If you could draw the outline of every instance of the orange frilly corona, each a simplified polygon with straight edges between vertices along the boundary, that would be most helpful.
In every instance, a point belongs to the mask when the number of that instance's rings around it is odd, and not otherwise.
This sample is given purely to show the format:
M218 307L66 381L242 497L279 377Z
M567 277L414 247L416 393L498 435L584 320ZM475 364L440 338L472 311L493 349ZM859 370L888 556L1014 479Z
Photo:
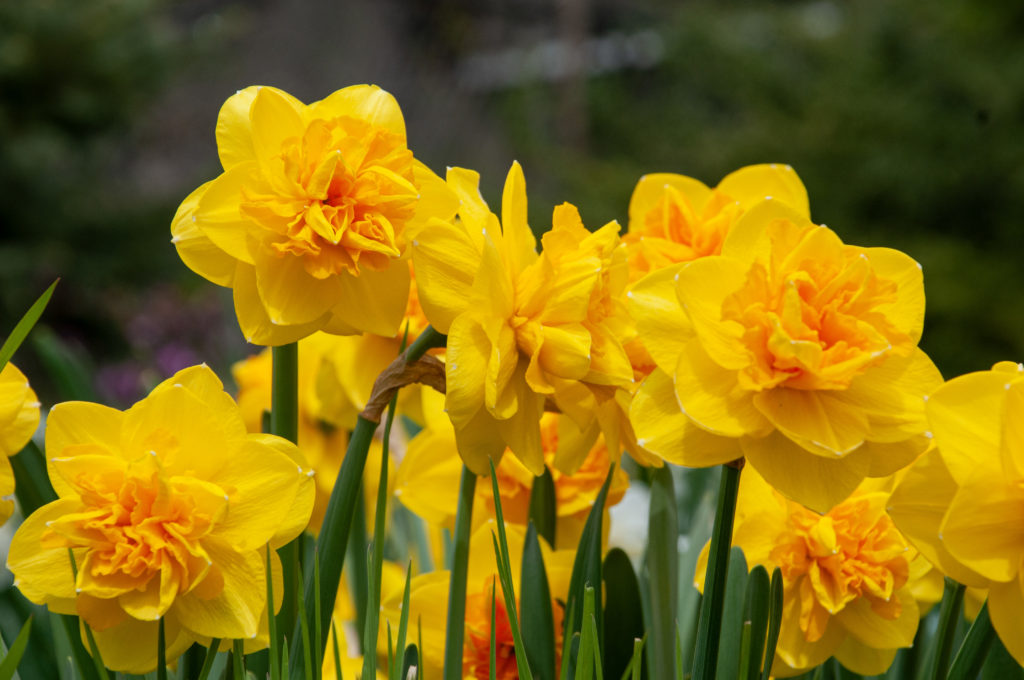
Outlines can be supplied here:
M732 543L742 548L749 566L762 565L770 571L780 567L783 579L783 609L780 636L772 672L775 677L793 676L819 665L833 656L853 672L871 676L886 672L899 648L912 646L920 619L912 581L914 553L886 513L887 492L863 486L823 516L781 496L754 470L745 470L740 485ZM708 551L706 546L697 565L698 586L702 587Z
M249 342L264 345L285 345L319 330L346 335L367 331L386 336L397 334L409 293L409 269L403 259L408 235L429 218L451 219L457 204L444 182L413 156L406 143L405 124L398 104L389 93L368 84L344 88L309 106L276 88L252 86L238 92L223 104L216 127L218 151L224 172L189 195L179 208L172 225L172 240L186 265L210 281L233 289L235 309L243 334Z
M719 254L657 270L637 283L629 293L638 331L657 366L638 391L629 412L640 445L674 463L697 467L715 465L743 457L776 488L792 498L822 513L847 496L866 477L883 477L910 463L927 447L924 400L942 381L932 361L917 347L924 319L924 290L920 264L901 252L885 248L863 248L844 244L834 232L781 201L764 199L750 208L731 227Z
M169 661L197 641L208 644L211 638L240 639L266 646L266 568L269 550L275 594L283 593L279 561L274 549L294 539L308 523L314 494L312 473L293 444L273 435L247 434L239 409L210 369L200 366L185 369L157 386L151 394L125 412L87 402L70 402L54 406L46 425L47 472L59 499L38 509L23 522L12 540L7 563L23 596L60 614L77 614L92 630L105 663L112 669L142 674L156 667L158 619L164 619Z

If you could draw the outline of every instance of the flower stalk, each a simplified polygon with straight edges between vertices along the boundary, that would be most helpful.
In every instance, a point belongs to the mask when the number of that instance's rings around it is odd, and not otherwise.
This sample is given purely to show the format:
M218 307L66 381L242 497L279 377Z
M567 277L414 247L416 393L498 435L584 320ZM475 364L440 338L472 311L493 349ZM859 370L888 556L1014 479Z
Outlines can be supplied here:
M293 342L286 345L272 348L272 389L270 423L270 433L284 438L294 443L298 444L298 425L299 417L298 394L298 342ZM294 587L298 571L301 567L298 548L299 540L297 539L277 550L282 563L284 583L283 602L278 618L277 634L280 637L295 624L298 609L297 600L298 589ZM275 638L275 644L282 640Z
M471 530L473 501L476 483L476 475L463 464L457 506L447 618L444 660L444 680L461 680L463 669L463 652L469 549L469 539Z
M709 555L704 594L698 627L693 674L694 680L710 680L715 677L717 665L732 533L740 476L743 460L739 459L723 466Z
M947 577L944 583L944 590L939 617L939 623L935 638L936 647L932 656L932 665L930 677L934 680L940 680L946 676L952 652L957 624L960 618L966 586L958 583Z

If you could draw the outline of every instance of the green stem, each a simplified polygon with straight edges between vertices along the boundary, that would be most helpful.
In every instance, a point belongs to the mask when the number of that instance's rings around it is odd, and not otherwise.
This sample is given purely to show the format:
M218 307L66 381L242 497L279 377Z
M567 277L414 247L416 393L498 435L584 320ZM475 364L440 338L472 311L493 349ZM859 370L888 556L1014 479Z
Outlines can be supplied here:
M723 465L716 513L714 522L697 636L693 674L693 680L711 680L715 678L717 665L732 533L740 477L741 461Z
M946 680L965 680L976 678L984 665L990 650L997 637L996 633L992 626L986 601L968 632L952 664Z
M939 622L935 637L935 647L932 657L931 672L929 676L933 680L941 680L946 677L953 646L956 631L960 616L966 586L958 583L947 577L944 583L944 590L939 617Z
M444 680L461 680L463 671L463 651L470 530L472 519L472 510L477 476L464 465L462 470L456 516L453 556L448 603L444 665Z
M297 444L299 411L298 398L298 342L272 348L272 405L270 419L270 433L279 436ZM297 599L296 577L301 567L297 541L293 541L277 550L281 560L284 584L282 606L277 618L277 644L281 644L286 631L290 630L295 625L298 610Z

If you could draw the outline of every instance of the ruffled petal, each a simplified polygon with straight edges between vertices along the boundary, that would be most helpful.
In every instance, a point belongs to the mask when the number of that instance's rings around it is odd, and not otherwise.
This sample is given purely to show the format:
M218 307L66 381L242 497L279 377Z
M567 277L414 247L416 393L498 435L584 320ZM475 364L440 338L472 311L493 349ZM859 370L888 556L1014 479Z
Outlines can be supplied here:
M936 390L928 400L926 408L929 423L940 452L949 471L958 484L963 484L981 467L993 474L1002 474L999 451L999 440L1004 403L1010 376L999 372L986 371L967 374L949 381Z
M333 93L323 100L311 104L308 108L309 119L323 118L328 119L344 116L363 120L375 126L380 126L401 137L404 143L406 132L403 115L397 102L391 94L374 85L361 84L347 87Z
M267 314L275 325L300 325L318 321L340 301L345 305L354 302L343 298L342 278L345 274L320 279L309 274L301 257L288 254L278 256L262 251L255 257L256 284L260 299Z
M1024 491L1019 484L980 468L968 483L961 485L951 501L940 531L941 539L954 557L969 568L994 581L1007 581L1016 577L1024 554L1024 523L1010 521L1006 518L1024 517Z
M626 293L629 311L637 326L637 332L646 350L662 370L668 372L674 371L686 341L693 333L691 324L676 295L676 275L680 267L668 267L656 271L640 280Z
M323 329L328 332L337 332L331 326L336 320L361 332L367 332L386 337L393 337L400 332L409 295L410 275L407 262L394 260L386 270L380 271L363 268L357 277L342 271L336 278L340 285L337 302L331 309L331 320Z
M247 342L267 346L278 346L295 342L313 333L326 323L327 317L308 323L295 326L283 326L274 324L270 319L258 295L255 266L239 262L236 268L233 290L233 300L236 314L242 332Z
M880 649L886 649L912 646L919 622L919 616L917 603L907 589L902 589L896 593L900 606L900 614L894 619L889 619L879 615L873 611L870 601L864 597L856 599L845 606L836 616L836 622L841 624L850 634L868 646Z
M777 200L788 205L801 215L810 218L809 203L806 189L796 172L788 165L772 163L747 166L728 174L718 185L717 189L739 202L740 206L745 210L765 199Z
M869 431L868 420L864 412L835 397L831 391L814 391L777 387L754 394L753 404L775 427L789 438L810 452L827 457L843 457L862 444Z

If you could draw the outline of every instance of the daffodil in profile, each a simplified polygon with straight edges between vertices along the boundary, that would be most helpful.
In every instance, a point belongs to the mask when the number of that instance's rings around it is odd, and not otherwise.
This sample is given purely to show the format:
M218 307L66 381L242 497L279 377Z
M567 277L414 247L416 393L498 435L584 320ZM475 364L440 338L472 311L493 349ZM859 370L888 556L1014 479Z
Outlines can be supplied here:
M13 470L8 458L19 453L28 442L38 426L40 418L40 404L25 375L13 364L8 362L0 372L0 525L4 524L13 513L14 507L12 496L15 490L15 480Z
M447 182L460 201L456 222L431 221L413 241L413 259L421 305L432 326L447 336L447 412L454 425L459 451L468 467L479 475L488 473L488 458L498 461L507 446L533 474L539 474L544 466L539 422L547 399L554 399L563 386L576 384L621 385L632 383L632 369L617 331L626 312L615 291L624 289L626 273L615 222L591 232L584 228L577 209L568 203L555 207L551 229L542 236L542 253L537 252L535 238L528 225L525 182L520 166L514 163L505 182L500 219L490 211L478 192L479 174L459 168L449 169Z
M974 588L988 588L988 609L994 629L1006 648L1019 663L1024 664L1024 544L1024 531L1018 518L1024 516L1024 365L1001 361L990 370L967 374L948 381L931 395L927 404L928 420L936 447L913 465L892 494L892 515L901 529L940 570L951 578Z
M822 512L847 496L866 477L882 477L912 462L926 447L925 397L941 383L940 373L918 345L924 318L924 292L921 266L905 254L888 248L863 248L844 244L832 230L815 224L781 201L765 200L750 207L729 230L720 253L652 272L629 291L639 334L657 366L634 397L629 414L640 444L671 462L700 468L744 457L768 482L791 498Z
M783 580L783 609L780 636L772 670L773 677L790 677L815 667L834 656L844 667L863 675L880 675L890 666L899 648L911 646L920 620L911 577L915 554L885 511L889 492L872 489L870 485L859 489L822 516L773 490L755 470L745 470L740 485L732 543L742 548L749 567L761 565L770 571L780 567ZM706 547L696 568L698 586L702 588L707 556Z
M236 315L246 340L261 345L284 345L318 330L344 335L368 331L387 336L397 334L409 291L408 265L403 260L408 234L431 217L450 219L457 205L444 183L416 158L407 147L405 123L394 97L373 85L355 85L308 105L273 87L247 87L228 99L221 109L215 132L223 173L184 199L172 223L172 240L185 264L208 280L233 289Z
M210 368L199 366L182 370L156 387L151 394L124 412L93 403L71 402L56 405L48 416L45 440L49 478L59 498L32 513L15 533L7 561L23 596L60 614L77 614L93 631L105 663L112 669L135 673L146 673L156 667L158 620L163 619L169 661L196 641L256 638L267 615L266 562L269 548L275 595L284 591L275 549L296 537L308 523L313 497L313 475L293 443L274 436L247 433L238 408Z

